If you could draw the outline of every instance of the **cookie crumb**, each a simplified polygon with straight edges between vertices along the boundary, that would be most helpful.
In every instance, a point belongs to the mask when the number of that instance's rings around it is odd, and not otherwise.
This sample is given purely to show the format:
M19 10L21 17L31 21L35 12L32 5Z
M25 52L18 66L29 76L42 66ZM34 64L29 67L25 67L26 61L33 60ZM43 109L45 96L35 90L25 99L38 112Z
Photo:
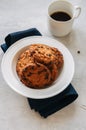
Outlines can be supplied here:
M80 51L78 49L77 53L80 54Z

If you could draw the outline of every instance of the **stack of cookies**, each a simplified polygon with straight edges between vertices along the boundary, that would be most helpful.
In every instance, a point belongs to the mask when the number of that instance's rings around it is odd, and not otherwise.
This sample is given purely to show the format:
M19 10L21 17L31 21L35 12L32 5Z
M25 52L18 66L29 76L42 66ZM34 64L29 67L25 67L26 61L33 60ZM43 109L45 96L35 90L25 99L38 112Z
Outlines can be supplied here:
M19 56L16 67L16 70L20 80L25 86L32 88L39 89L47 87L53 83L57 78L62 68L64 62L62 53L56 48L48 46L49 45L41 44L32 44L30 45L29 45L27 50L26 50Z

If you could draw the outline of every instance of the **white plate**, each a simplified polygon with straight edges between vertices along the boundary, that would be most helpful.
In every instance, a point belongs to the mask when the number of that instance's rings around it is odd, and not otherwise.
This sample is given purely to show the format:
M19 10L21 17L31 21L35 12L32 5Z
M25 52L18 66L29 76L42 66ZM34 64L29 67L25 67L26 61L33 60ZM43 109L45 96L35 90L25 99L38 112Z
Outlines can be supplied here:
M47 98L55 95L60 93L61 92L68 86L72 79L74 74L74 61L72 56L68 49L61 43L54 39L42 36L31 36L33 37L25 38L23 39L18 41L9 48L4 55L2 60L1 67L3 76L8 85L14 90L20 94L27 97L37 99ZM28 45L33 44L35 43L40 43L50 45L50 46L58 48L62 53L64 58L64 65L62 70L59 76L53 85L47 88L38 90L39 89L32 89L25 86L20 81L17 75L16 70L16 66L17 60L20 54L21 53L26 49L28 48Z

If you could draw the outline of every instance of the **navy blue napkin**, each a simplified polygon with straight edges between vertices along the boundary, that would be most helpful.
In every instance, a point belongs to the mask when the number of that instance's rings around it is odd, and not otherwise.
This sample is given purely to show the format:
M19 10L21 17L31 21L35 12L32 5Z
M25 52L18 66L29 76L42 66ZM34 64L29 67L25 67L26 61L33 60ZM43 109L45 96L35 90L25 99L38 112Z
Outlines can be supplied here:
M59 94L49 98L43 99L35 99L27 98L30 106L31 108L40 113L41 116L45 117L45 118L61 109L73 102L78 96L78 94L72 85L73 84L69 84L69 85L64 91ZM2 50L3 50L5 53L7 49L14 43L20 39L30 36L42 36L40 32L35 28L31 28L31 29L26 30L12 33L6 36L5 41L5 43L1 45Z
M73 84L69 84L69 85L64 91L57 95L50 98L42 99L44 100L40 99L38 99L37 98L36 103L34 99L28 99L29 103L31 107L31 109L35 109L34 108L36 109L34 110L39 112L41 116L45 117L45 118L53 113L54 113L63 108L74 101L78 96L77 92L75 90L72 85Z
M35 28L31 28L31 29L26 30L12 33L8 34L5 39L5 43L1 45L2 50L5 52L6 52L6 51L12 44L21 39L29 36L38 36L36 35L41 36L42 36L40 32Z

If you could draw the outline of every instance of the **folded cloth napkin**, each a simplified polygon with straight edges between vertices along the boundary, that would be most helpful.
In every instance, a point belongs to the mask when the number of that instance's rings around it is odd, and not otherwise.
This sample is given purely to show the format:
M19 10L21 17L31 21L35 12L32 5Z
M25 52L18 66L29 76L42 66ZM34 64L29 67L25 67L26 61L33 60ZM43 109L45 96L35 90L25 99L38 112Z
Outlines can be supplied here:
M69 85L64 91L59 94L49 98L43 99L35 99L27 98L30 105L31 109L35 109L34 110L39 112L41 116L45 117L45 118L59 110L63 108L74 101L78 96L78 94L72 85L73 84L69 84ZM40 32L35 28L31 28L31 29L26 30L12 33L8 35L7 36L5 39L5 43L1 45L2 50L3 50L5 53L7 49L14 43L18 40L23 38L25 37L37 35L35 36L42 36Z
M36 35L34 36L38 35L41 36L41 34L36 28L32 28L27 30L26 30L12 33L8 34L5 39L5 43L1 45L2 50L5 52L12 44L21 39L29 36L33 36Z
M59 110L71 103L77 98L78 94L77 93L71 84L64 90L64 91L57 95L50 98L42 99L37 99L35 102L35 99L29 99L28 97L28 99L31 109L35 109L34 108L36 109L34 110L39 112L41 116L46 117L52 114L53 113L54 113Z

